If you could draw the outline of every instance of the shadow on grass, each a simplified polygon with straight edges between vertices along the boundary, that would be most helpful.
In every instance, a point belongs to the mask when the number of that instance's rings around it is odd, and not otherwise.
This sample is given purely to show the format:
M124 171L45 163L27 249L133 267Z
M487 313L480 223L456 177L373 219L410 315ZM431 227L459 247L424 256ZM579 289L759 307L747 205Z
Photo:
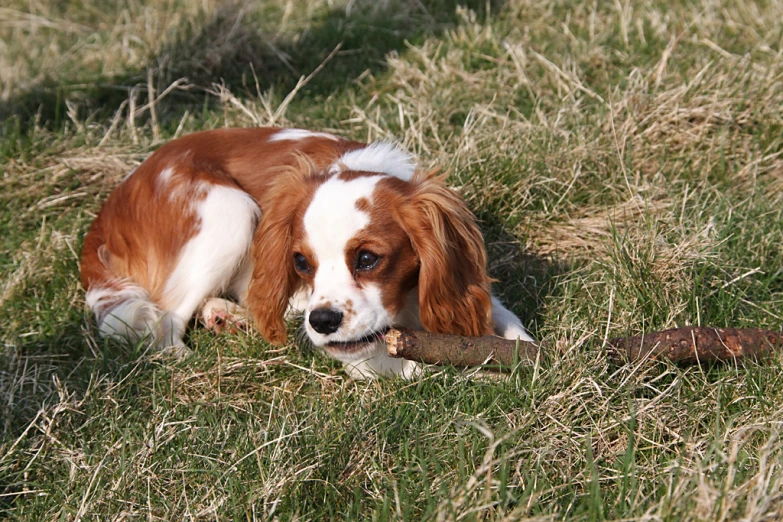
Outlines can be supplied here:
M51 407L70 397L81 398L90 386L105 380L111 381L120 380L137 365L149 364L142 359L143 346L134 347L128 343L121 343L98 338L91 319L85 310L85 319L62 323L53 335L24 342L6 350L6 356L0 359L0 387L3 397L8 400L0 406L0 436L6 438L18 433L34 419L42 408Z
M92 416L99 423L99 417L93 415L96 408L84 408L84 401L91 395L99 395L102 390L117 386L135 373L148 373L155 363L143 356L141 343L135 348L129 344L97 339L94 326L86 319L86 311L83 319L65 318L56 328L55 333L28 341L6 349L5 357L0 358L0 395L3 399L0 409L0 450L0 519L6 513L10 513L17 501L23 501L33 488L25 471L42 450L63 444L50 433L76 430ZM146 378L139 383L147 387L152 379ZM133 390L138 394L146 394L140 390Z
M0 120L14 120L24 130L37 121L42 126L55 130L61 129L68 119L66 102L77 103L81 118L89 116L98 121L111 118L136 88L139 106L147 102L148 71L152 72L158 93L177 79L186 78L192 87L187 91L172 92L161 109L160 124L163 129L176 125L186 110L197 110L215 103L216 98L205 93L214 83L225 83L235 94L265 92L270 89L283 94L290 92L302 76L310 74L340 45L340 50L298 95L310 99L324 99L345 89L366 72L377 73L385 70L385 56L390 52L404 50L407 41L415 43L429 36L437 36L458 22L457 6L465 6L484 18L488 6L496 13L503 0L387 0L379 2L367 0L348 3L349 7L337 8L313 16L307 27L299 28L293 35L279 34L281 28L274 26L282 16L280 12L265 13L270 7L252 9L242 2L234 1L223 3L214 13L204 14L206 20L186 26L174 41L148 60L146 67L110 77L88 72L77 72L75 77L49 78L0 104ZM0 137L14 129L6 124L0 131Z
M523 325L537 339L537 325L541 323L544 315L544 298L559 295L557 282L559 277L571 271L571 267L565 261L524 251L518 238L508 231L504 222L496 213L476 211L476 215L485 234L490 275L497 280L493 285L493 293L522 320Z

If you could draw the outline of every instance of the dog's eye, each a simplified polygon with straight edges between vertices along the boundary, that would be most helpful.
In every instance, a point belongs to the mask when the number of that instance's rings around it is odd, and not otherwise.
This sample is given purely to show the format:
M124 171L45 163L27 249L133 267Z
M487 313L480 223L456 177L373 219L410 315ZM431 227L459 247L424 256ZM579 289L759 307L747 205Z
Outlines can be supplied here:
M294 265L296 270L303 273L310 273L310 267L305 256L300 253L294 253Z
M380 258L380 257L370 252L366 251L361 251L358 255L356 263L356 270L368 270L374 268L377 264Z

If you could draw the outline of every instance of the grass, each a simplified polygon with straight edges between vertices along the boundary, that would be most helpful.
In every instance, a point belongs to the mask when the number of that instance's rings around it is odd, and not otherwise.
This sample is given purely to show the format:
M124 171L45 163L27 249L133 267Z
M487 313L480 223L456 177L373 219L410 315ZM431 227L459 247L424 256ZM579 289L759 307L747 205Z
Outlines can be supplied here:
M100 8L82 0L12 2L0 10L0 337L0 515L10 519L427 520L774 520L783 517L782 361L680 369L663 363L641 367L612 364L601 346L605 338L692 324L781 329L783 316L783 9L779 2L620 0L613 2L514 0L464 3L441 0L234 2L167 0L111 2ZM416 381L353 382L328 358L296 343L275 350L254 333L214 336L194 328L188 341L197 354L181 365L156 358L145 348L101 341L85 308L77 274L81 239L101 203L119 179L164 141L194 130L258 124L296 125L365 140L394 137L417 153L425 164L440 164L482 222L498 294L555 350L533 367L521 367L506 380L488 379L446 368Z

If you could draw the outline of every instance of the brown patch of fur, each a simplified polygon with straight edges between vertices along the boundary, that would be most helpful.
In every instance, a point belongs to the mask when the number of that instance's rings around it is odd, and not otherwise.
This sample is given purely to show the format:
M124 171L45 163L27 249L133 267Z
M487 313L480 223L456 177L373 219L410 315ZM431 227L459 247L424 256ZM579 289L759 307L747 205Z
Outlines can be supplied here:
M345 257L347 266L353 267L360 251L367 250L381 257L374 269L367 271L355 271L355 282L360 286L370 283L377 285L381 291L383 305L391 315L395 315L404 308L407 294L417 285L419 264L410 239L402 226L397 213L399 208L404 205L408 197L406 193L410 191L410 183L396 178L388 177L379 182L372 196L372 202L367 210L370 220L368 225L346 244Z
M296 216L292 216L291 232L292 240L292 244L290 256L293 263L293 253L300 253L306 257L310 270L309 273L298 273L303 285L313 287L313 281L319 265L318 259L308 243L304 239L305 234L302 221L304 215L304 211L298 212ZM308 200L311 199L313 194L310 194ZM311 188L314 194L315 187Z
M420 318L425 329L434 332L478 336L492 333L490 279L486 272L487 257L482 234L476 224L475 218L458 195L446 187L437 171L415 173L408 201L400 207L400 216L403 227L409 237L420 263L418 283Z
M346 245L346 264L352 267L360 251L367 250L381 257L375 269L355 272L357 285L372 283L380 287L384 306L393 316L404 308L407 294L418 285L420 317L423 326L429 331L474 336L492 333L490 285L491 281L486 272L486 253L482 236L473 216L459 196L445 186L437 171L418 172L410 182L392 177L381 179L373 193L369 225Z
M197 174L185 164L173 167L177 173L165 186L166 190L162 190L158 183L160 172L169 166L158 157L153 156L143 164L110 195L85 239L81 267L82 282L86 289L96 286L113 286L112 280L121 279L131 280L143 287L155 302L162 303L165 284L176 263L180 250L198 231L200 224L195 210L196 206L206 195L201 184L193 181ZM177 191L179 201L171 202L169 191Z
M384 176L384 174L376 172L368 171L343 170L338 174L337 179L342 181L349 182L359 178L367 177L371 177Z
M299 287L314 275L317 265L309 276L297 274L293 262L293 245L297 244L300 252L304 247L302 224L303 217L317 187L324 179L313 174L314 166L301 162L299 166L291 168L288 174L277 177L261 200L262 218L254 237L252 251L254 269L247 297L247 306L263 336L272 343L281 344L286 341L286 329L284 317L290 298ZM311 263L313 256L303 252Z
M343 317L343 324L351 324L352 319L356 312L353 305L353 301L349 299L345 303L342 309Z
M367 198L362 197L356 200L355 204L355 208L361 212L370 213L372 206L370 202Z

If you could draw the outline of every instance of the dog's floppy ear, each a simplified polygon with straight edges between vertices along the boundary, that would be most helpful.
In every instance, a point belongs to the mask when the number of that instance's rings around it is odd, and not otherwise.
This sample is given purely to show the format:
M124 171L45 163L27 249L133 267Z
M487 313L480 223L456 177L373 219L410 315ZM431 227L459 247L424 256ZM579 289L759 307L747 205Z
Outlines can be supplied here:
M404 205L401 214L403 225L412 243L420 264L418 287L419 312L422 325L429 332L479 336L492 333L490 279L486 272L487 257L482 234L476 224L474 217L460 197L444 185L444 176L440 176L437 171L418 172L412 180L413 190L410 201Z
M290 299L299 287L301 281L294 270L292 247L294 227L294 220L304 211L303 206L307 197L307 186L306 179L312 171L312 165L306 165L303 161L296 167L291 167L292 172L281 173L265 192L267 196L261 201L262 215L254 236L251 252L253 271L246 298L247 307L263 337L272 344L283 344L287 337L285 315Z

